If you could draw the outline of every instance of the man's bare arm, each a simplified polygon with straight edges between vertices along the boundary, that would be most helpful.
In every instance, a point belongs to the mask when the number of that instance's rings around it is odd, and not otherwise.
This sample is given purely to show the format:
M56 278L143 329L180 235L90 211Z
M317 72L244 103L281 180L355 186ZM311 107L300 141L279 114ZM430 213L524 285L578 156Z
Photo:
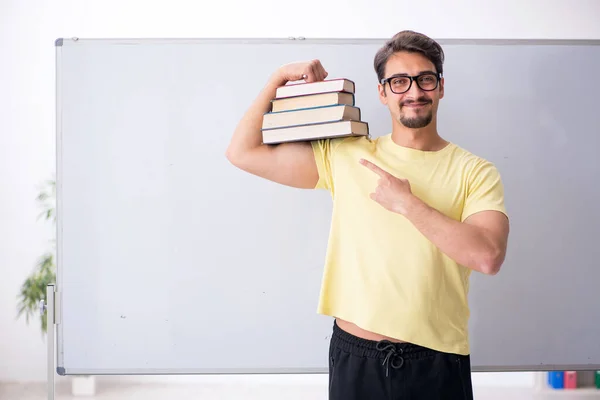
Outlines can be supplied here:
M505 259L509 230L508 218L503 213L496 211L482 211L472 215L462 222L450 218L429 206L414 196L406 208L406 216L418 230L444 253L458 263L474 270L487 274L494 275L498 273Z
M235 166L247 172L275 182L294 187L303 188L314 188L318 180L318 171L310 142L285 143L276 145L266 145L262 143L262 134L261 130L264 113L270 111L271 100L275 97L276 89L290 81L304 79L308 82L323 80L328 75L317 59L309 62L303 62L284 65L274 73L240 121L234 132L226 152L227 159Z
M494 210L481 211L470 216L463 222L455 220L434 209L413 194L408 180L396 177L369 161L361 159L360 163L375 173L381 178L378 182L375 192L370 194L371 198L385 208L393 212L403 215L428 239L445 254L459 264L485 274L495 275L499 270L505 259L509 230L509 221L505 214Z

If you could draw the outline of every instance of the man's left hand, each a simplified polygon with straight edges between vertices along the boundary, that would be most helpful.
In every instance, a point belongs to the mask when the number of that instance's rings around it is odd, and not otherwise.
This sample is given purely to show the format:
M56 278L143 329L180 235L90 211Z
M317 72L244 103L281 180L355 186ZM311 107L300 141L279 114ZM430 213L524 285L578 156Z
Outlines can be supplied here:
M410 184L408 180L396 177L374 164L362 158L359 162L366 167L378 175L380 178L375 192L370 194L371 199L377 202L382 206L390 211L405 215L410 202L416 198L412 193Z

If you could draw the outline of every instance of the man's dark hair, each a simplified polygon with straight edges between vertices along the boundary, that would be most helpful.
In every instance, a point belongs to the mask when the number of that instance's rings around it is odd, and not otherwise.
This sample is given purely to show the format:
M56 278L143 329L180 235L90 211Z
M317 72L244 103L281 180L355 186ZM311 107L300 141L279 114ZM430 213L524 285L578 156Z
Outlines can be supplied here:
M374 66L379 82L384 78L385 66L390 56L397 52L403 51L412 53L416 52L420 53L430 60L434 65L438 73L443 74L444 53L442 47L434 40L423 34L409 30L405 30L396 34L385 43L383 47L379 49L374 59Z

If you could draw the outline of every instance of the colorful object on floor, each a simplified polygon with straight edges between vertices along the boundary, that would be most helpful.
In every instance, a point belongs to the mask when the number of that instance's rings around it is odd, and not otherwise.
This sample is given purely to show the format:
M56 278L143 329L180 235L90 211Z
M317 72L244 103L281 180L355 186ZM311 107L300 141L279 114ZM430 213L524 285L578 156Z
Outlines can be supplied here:
M550 371L549 373L548 371L549 377L549 386L555 389L563 389L564 387L564 371Z

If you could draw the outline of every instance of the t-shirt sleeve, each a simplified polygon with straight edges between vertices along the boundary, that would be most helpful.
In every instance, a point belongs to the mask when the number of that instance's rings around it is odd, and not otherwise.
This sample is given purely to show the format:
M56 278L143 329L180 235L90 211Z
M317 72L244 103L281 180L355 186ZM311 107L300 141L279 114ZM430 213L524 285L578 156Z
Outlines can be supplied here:
M508 215L506 210L504 198L504 187L500 173L493 163L485 160L480 160L474 168L467 184L467 193L462 215L461 220L464 221L470 216L478 212L490 210L498 211Z
M311 142L314 156L318 171L319 179L314 189L326 189L333 193L334 191L334 163L335 151L341 140L339 139L321 139L319 140L315 140Z

